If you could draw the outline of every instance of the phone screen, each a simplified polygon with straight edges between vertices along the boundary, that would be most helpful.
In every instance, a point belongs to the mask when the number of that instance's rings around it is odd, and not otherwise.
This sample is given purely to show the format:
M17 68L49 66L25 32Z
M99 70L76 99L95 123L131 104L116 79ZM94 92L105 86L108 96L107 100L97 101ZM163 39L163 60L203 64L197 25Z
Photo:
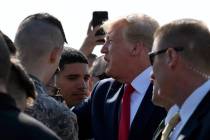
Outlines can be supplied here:
M94 11L93 14L92 22L92 26L94 27L98 25L102 25L104 21L108 20L108 12L106 11ZM102 30L104 29L99 29L96 33L95 35L97 36L98 35L103 35L106 33Z
M106 11L94 11L93 13L92 24L94 28L95 26L103 24L104 21L108 20L108 12Z

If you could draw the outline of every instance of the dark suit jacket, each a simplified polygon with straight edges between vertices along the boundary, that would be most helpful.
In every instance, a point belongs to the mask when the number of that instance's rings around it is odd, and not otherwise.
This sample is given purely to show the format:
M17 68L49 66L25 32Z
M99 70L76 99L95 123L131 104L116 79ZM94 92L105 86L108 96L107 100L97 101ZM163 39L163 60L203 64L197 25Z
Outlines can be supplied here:
M152 140L160 140L162 135L162 132L165 126L165 120L162 120L155 132L154 132Z
M117 140L118 136L119 114L120 110L121 100L124 90L124 85L112 79L106 79L99 82L95 87L89 100L74 110L78 117L79 129L79 135L80 139L88 138L86 136L91 136L90 127L92 125L92 133L95 139L96 140ZM129 136L129 140L148 140L152 139L153 134L161 120L165 117L166 113L164 109L153 105L151 101L152 93L152 85L150 85L142 102L136 114L131 126Z
M178 137L179 140L210 140L210 90L209 92L204 98L198 106L186 124L182 130L179 136Z
M186 124L181 131L178 137L178 140L210 140L210 91L204 98L198 106ZM159 125L160 126L156 131L154 134L153 140L160 140L161 138L161 133L163 129L164 123Z
M48 128L36 120L21 112L20 111L16 106L14 100L9 96L5 94L0 93L0 139L5 140L60 140L57 135Z

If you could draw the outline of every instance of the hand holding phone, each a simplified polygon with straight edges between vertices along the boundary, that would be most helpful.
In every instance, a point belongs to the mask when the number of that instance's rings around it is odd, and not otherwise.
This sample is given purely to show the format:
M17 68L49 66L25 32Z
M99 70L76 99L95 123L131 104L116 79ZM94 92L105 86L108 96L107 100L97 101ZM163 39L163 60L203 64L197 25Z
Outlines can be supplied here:
M108 20L108 12L106 11L94 11L93 14L92 21L92 25L94 29L95 26L102 25L104 21ZM105 33L103 29L101 27L96 33L95 35L97 36L98 35L105 35ZM98 42L105 42L104 38L103 40L98 40Z

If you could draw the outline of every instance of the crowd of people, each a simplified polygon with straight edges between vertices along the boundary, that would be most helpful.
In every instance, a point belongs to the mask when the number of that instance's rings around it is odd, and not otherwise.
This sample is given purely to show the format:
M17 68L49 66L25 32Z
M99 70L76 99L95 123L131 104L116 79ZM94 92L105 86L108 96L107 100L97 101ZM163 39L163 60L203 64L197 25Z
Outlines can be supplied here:
M69 47L61 22L55 17L47 13L37 13L27 17L20 23L15 36L14 43L6 34L0 32L0 113L0 139L15 140L25 139L56 140L175 140L210 140L210 64L209 58L210 50L210 32L208 27L203 21L194 19L178 19L161 26L154 18L144 14L132 14L118 19L105 21L101 26L92 27L91 21L88 27L87 35L79 50ZM98 57L92 53L96 45L102 45L101 51L103 55ZM106 35L95 35L99 29L103 29ZM103 38L106 42L99 42Z

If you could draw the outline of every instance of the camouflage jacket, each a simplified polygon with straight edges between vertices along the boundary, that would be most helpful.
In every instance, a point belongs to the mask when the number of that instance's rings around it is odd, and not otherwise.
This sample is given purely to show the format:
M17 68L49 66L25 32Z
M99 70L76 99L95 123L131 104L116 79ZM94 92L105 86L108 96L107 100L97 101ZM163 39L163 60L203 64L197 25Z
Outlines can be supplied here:
M36 90L38 94L33 106L31 108L27 108L25 112L40 121L47 126L53 130L59 136L64 140L78 140L78 127L76 115L65 105L62 103L58 102L47 94L47 91L45 87L42 82L37 79L36 77L32 76L31 77L34 82Z

